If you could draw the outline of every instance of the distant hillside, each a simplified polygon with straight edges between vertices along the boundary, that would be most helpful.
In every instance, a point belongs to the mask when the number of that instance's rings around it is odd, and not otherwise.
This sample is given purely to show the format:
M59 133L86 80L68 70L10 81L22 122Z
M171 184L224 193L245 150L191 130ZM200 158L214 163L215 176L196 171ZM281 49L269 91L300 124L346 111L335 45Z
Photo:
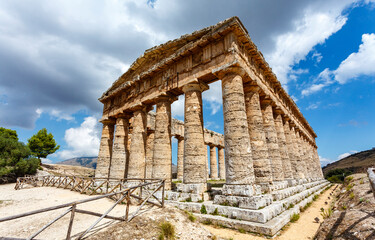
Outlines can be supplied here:
M82 166L84 167L96 169L97 161L97 157L76 157L78 158L74 158L68 159L57 163L55 164L67 165L78 166Z
M323 171L325 175L328 171L335 169L348 169L352 172L354 173L358 173L365 172L368 167L375 166L375 148L370 149L372 150L368 150L353 154L349 156L337 161L327 165L327 166L323 167Z
M73 158L69 159L56 163L57 164L65 165L78 166L82 166L84 167L96 169L97 161L97 157L80 157L76 158ZM172 173L177 174L177 166L174 164L172 164Z

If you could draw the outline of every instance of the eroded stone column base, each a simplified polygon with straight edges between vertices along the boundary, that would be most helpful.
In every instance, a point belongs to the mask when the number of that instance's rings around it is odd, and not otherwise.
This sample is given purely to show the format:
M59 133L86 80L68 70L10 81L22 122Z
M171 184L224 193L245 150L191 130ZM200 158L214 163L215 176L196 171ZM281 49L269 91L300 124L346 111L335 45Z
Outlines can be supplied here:
M203 183L193 184L188 184L182 183L177 185L177 191L179 192L188 193L201 194L209 190L210 188L210 184Z
M232 196L232 195L237 196L250 197L256 195L260 195L261 193L261 187L257 185L238 185L224 184L223 188L222 189L222 193L223 195Z
M236 196L216 195L214 199L214 204L229 206L232 206L247 209L259 209L269 205L272 203L272 197L269 193L264 195L250 196L246 197Z

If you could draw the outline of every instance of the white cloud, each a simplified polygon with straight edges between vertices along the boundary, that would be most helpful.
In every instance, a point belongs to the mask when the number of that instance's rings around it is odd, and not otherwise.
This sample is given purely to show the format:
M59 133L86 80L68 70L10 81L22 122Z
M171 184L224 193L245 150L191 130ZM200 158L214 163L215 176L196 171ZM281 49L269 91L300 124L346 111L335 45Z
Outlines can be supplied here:
M335 161L336 160L332 160L321 156L319 156L319 159L322 167L326 166L326 165L331 163Z
M312 85L305 89L301 91L302 96L307 96L311 94L315 93L321 90L325 87L330 85L334 82L332 79L332 72L327 68L326 68L319 74L317 79L314 81L318 82L313 84Z
M172 117L176 118L183 121L184 119L184 104L185 98L184 100L184 95L180 95L178 98L178 100L172 103L171 108L172 113Z
M282 84L287 84L289 80L288 75L292 70L292 66L304 59L308 53L312 50L315 45L323 43L327 39L334 33L341 29L348 19L345 16L341 15L343 10L347 7L349 2L344 1L330 9L323 9L320 11L315 11L315 8L307 9L303 18L295 22L293 30L276 37L276 50L268 55L266 57L278 78Z
M359 153L358 152L357 150L351 150L351 151L341 154L337 157L337 160L340 160L351 155L355 153Z
M45 158L41 158L41 162L46 164L50 164L53 163L52 160Z
M314 60L318 63L322 60L323 56L322 57L321 53L314 51L312 57L312 59L316 59Z
M202 94L202 98L203 100L208 102L209 103L209 107L211 110L211 115L217 114L218 109L219 111L222 106L222 94L221 81L219 80L209 85L209 90L203 92ZM204 101L203 104L205 103Z
M315 102L317 103L312 103L305 109L308 110L313 110L318 108L320 104L320 102Z
M337 69L333 72L335 76L335 80L341 84L345 83L351 79L354 79L362 75L375 76L375 34L374 33L370 34L362 34L362 43L359 47L358 52L352 53L341 63Z
M86 117L80 126L76 128L71 128L66 130L64 139L68 147L64 150L57 152L55 156L63 160L75 157L92 156L97 156L99 149L100 142L99 133L100 135L98 120L94 117Z

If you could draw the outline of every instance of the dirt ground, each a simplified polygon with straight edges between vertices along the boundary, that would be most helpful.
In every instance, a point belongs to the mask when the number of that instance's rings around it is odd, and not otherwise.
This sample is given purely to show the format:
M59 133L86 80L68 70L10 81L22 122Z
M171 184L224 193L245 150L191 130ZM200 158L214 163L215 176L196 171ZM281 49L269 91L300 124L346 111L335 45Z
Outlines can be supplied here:
M40 187L18 190L14 190L14 184L0 185L0 216L5 217L66 203L82 199L90 198L90 196L80 194L69 190L59 189L52 187ZM24 238L30 236L41 228L50 221L51 221L68 209L66 208L38 214L0 223L0 237L13 237ZM70 217L70 212L39 235L37 239L65 239ZM72 231L72 236L76 236L94 223L99 218L97 217L85 214L76 213ZM103 213L115 203L108 199L101 199L99 200L82 204L77 208L96 212ZM110 215L120 217L124 215L126 205L118 205L112 210ZM99 223L99 227L94 230L96 231L105 226L114 224L119 221L109 219L104 219ZM133 205L130 209L130 213L137 209ZM153 211L155 208L150 209L146 207L144 211Z
M300 218L297 222L289 223L278 235L272 239L279 240L299 240L312 239L317 231L323 219L320 213L322 207L326 209L330 206L329 205L333 198L331 194L333 193L334 186L319 196L319 198L315 201L313 201L312 205L308 208L304 212L300 213ZM263 240L268 238L260 236L247 233L241 233L238 231L229 229L219 228L209 225L204 225L207 229L218 237L226 239L241 240ZM319 224L314 220L316 217L319 218Z
M353 174L345 179L344 185L340 186L339 193L335 198L335 203L333 204L331 216L324 221L319 230L317 236L317 240L333 239L337 240L356 239L364 239L369 240L375 239L375 200L370 187L368 178L366 174Z

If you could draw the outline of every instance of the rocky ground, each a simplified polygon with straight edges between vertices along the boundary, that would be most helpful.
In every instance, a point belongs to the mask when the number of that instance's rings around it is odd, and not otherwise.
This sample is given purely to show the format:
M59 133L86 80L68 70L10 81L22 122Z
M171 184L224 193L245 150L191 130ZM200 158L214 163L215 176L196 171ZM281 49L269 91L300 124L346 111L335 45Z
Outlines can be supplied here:
M332 205L332 214L326 213L329 215L319 229L316 236L316 240L322 240L335 239L339 240L354 239L375 239L375 202L374 197L371 191L368 178L366 174L355 174L346 178L344 183L341 187L340 191L334 196L334 201Z

